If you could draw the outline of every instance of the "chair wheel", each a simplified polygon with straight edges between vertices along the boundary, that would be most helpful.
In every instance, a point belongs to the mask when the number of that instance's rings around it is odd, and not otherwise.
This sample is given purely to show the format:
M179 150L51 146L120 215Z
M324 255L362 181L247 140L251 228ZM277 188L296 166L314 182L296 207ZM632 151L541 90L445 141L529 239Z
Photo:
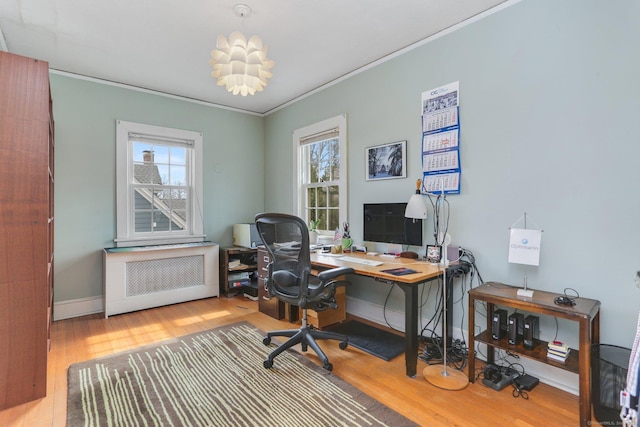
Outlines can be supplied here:
M333 369L333 365L330 363L328 362L324 364L323 367L325 369L328 371L332 371Z
M266 359L263 363L264 368L270 369L273 365L273 361Z
M346 341L342 341L339 343L339 347L341 350L345 350L348 346L348 342Z
M269 336L265 336L263 339L263 344L265 345L269 345L271 342L271 338Z

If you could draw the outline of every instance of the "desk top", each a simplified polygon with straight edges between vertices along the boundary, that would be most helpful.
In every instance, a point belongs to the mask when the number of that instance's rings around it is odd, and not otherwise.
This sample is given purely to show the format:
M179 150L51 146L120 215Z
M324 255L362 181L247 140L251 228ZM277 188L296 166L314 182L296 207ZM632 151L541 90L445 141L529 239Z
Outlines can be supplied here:
M311 253L311 261L312 265L330 268L339 267L349 267L353 268L356 274L382 279L395 282L410 284L418 284L432 279L442 274L442 267L437 265L433 265L425 261L399 257L393 258L357 253L350 253L337 255L317 253ZM381 262L384 264L373 266L344 261L340 256L345 256ZM382 271L401 267L405 267L417 271L415 273L398 276Z

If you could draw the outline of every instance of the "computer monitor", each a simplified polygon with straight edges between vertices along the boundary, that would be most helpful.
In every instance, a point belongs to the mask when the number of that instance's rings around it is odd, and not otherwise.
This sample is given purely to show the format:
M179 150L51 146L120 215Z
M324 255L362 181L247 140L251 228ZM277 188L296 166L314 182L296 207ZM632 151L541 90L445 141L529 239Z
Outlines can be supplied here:
M419 246L423 245L423 228L421 219L417 219L405 218L404 215L407 203L368 203L363 206L363 241Z

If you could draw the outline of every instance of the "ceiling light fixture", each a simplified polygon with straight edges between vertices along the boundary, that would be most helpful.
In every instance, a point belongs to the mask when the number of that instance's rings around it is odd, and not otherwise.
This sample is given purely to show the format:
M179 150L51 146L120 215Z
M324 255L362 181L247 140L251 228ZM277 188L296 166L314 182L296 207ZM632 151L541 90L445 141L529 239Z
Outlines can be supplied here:
M228 38L222 35L217 36L216 49L211 51L211 58L209 62L213 68L211 76L217 79L217 84L224 87L234 95L241 94L242 96L253 95L257 92L263 91L268 79L272 77L271 68L276 64L267 57L268 49L263 43L260 37L254 35L247 40L244 34L239 31L233 31ZM249 17L251 10L246 4L236 4L233 9L235 14L241 18Z

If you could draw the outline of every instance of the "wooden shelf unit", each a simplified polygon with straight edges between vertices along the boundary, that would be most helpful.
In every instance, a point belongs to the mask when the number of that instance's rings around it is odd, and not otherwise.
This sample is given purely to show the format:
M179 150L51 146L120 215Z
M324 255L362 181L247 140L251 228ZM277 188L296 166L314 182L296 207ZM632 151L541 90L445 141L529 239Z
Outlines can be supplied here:
M230 274L244 272L249 273L250 276L256 276L258 268L257 261L257 248L233 247L228 247L220 249L220 261L219 265L220 277L220 294L229 297L245 292L249 286L229 287L229 278ZM250 259L254 260L250 263L242 263L246 266L240 268L230 269L228 264L233 260L245 261ZM253 287L257 287L257 277L253 277L251 280Z
M495 363L495 349L503 349L549 365L579 374L579 403L580 425L585 426L591 425L591 346L600 342L600 301L580 297L576 299L574 307L555 304L555 299L562 294L535 290L532 298L517 296L518 288L495 282L488 282L469 291L469 362L468 373L470 383L475 381L475 341L487 344L487 363ZM518 344L510 344L507 338L492 339L492 314L497 306L514 309L518 311L561 318L578 322L579 326L579 349L572 349L565 363L555 361L547 358L547 341L535 340L533 349L526 349L522 342ZM486 303L486 329L474 337L475 325L475 301L482 301Z
M0 321L0 336L3 340L0 349L0 410L44 397L47 390L47 367L53 309L54 243L54 208L53 201L54 179L54 131L53 112L49 81L49 68L47 62L0 51L0 219Z
M495 348L503 349L513 353L516 353L531 359L544 362L545 363L574 373L579 374L579 351L572 348L565 363L555 361L546 357L547 353L547 342L535 339L533 349L528 349L524 347L523 342L516 344L511 344L506 336L498 340L492 339L492 334L490 330L486 330L475 336L475 341L484 343Z

